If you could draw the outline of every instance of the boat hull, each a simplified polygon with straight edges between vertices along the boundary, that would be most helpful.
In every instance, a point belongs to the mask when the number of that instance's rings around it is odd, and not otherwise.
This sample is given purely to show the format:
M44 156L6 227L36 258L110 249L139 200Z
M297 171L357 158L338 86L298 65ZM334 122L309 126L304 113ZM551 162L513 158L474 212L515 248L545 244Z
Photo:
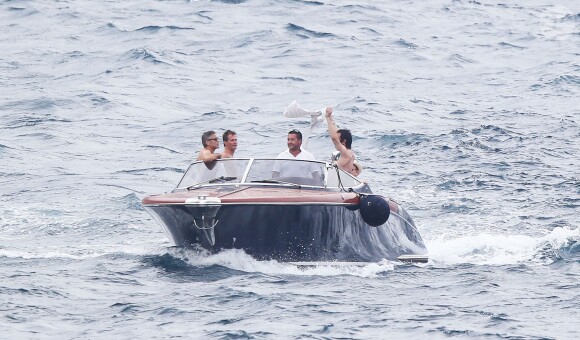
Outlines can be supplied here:
M410 216L397 203L390 201L391 214L387 222L377 227L372 227L364 222L356 206L336 204L266 204L256 205L240 204L205 206L182 204L162 204L145 206L160 223L174 246L193 246L198 245L215 252L225 249L243 249L246 253L259 260L296 261L328 261L375 262L385 259L394 260L403 255L422 255L427 253L423 242Z

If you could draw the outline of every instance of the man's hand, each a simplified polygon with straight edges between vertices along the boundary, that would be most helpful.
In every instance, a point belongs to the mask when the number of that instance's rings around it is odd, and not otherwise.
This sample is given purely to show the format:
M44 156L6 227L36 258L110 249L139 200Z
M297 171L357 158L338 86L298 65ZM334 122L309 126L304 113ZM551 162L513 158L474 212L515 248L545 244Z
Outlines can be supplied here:
M325 116L328 118L330 118L332 114L332 107L328 107L326 108L326 112Z

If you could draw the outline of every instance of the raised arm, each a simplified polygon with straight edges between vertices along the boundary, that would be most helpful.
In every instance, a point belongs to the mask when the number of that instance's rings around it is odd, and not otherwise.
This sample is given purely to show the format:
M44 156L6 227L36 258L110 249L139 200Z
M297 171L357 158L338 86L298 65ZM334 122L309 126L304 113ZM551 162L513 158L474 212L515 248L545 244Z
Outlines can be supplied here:
M347 147L342 144L341 143L338 134L338 129L333 119L332 114L332 108L327 106L326 111L326 119L327 121L329 134L334 145L337 150L341 152L341 157L345 155L346 153Z

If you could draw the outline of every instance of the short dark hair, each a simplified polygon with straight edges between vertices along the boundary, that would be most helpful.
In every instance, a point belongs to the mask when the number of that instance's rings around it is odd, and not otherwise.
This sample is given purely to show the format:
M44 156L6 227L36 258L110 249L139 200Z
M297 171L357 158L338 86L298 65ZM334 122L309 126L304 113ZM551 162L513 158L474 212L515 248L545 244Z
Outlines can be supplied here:
M210 130L203 133L201 138L203 147L207 147L207 141L211 136L211 135L215 134L215 131L211 130Z
M299 131L295 129L292 130L287 133L290 134L295 134L299 140L302 140L302 133Z
M344 141L342 140L346 141L346 147L347 149L351 149L352 139L352 135L349 129L340 129L336 132L340 133L340 142Z
M223 134L223 139L222 139L224 143L228 141L229 140L229 136L232 135L237 135L234 131L227 129L229 130L226 130Z

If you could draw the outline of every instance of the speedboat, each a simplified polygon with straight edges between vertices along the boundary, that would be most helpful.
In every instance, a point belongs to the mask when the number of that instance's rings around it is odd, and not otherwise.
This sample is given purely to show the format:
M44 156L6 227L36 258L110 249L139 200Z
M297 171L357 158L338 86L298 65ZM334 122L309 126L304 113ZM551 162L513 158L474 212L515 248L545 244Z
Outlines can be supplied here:
M428 258L425 245L413 221L407 212L395 201L373 193L368 184L340 169L336 165L320 161L285 159L232 158L206 163L202 161L191 163L175 189L168 193L147 196L143 198L142 204L162 226L172 245L190 247L200 246L212 252L228 249L241 249L255 259L297 263L332 262L351 263L378 262L384 259L415 262L426 262Z

